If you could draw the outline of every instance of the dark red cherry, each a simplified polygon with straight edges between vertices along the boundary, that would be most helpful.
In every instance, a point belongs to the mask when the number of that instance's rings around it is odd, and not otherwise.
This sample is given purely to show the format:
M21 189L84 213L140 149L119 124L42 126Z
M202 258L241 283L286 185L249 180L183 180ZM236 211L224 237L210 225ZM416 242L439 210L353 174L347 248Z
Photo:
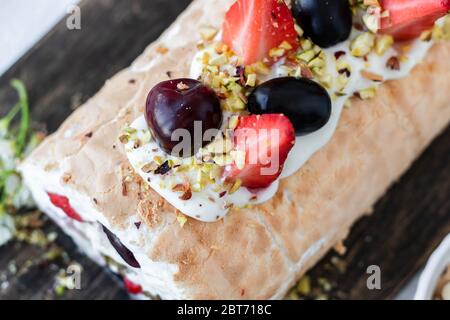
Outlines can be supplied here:
M104 226L102 225L103 230L107 236L111 244L116 250L126 263L132 267L136 268L140 268L140 264L137 261L133 253L125 246L122 243L118 237L108 229Z
M147 98L145 116L148 126L160 146L163 150L176 156L186 157L194 155L200 148L211 141L203 141L203 134L210 129L219 129L222 122L222 113L219 99L213 90L196 80L190 79L176 79L159 83L150 92ZM190 134L189 141L184 140L180 137L179 133L183 131ZM183 147L180 151L180 142L183 142ZM182 131L176 129L186 129ZM186 143L189 148L186 149Z

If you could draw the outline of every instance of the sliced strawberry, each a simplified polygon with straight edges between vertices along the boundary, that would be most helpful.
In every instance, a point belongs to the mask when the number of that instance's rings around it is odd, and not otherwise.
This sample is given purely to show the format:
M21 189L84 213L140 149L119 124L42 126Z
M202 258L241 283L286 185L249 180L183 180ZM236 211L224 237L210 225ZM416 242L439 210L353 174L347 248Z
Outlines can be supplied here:
M298 46L298 41L293 17L291 11L283 0L237 0L231 7L227 13L223 27L223 42L233 49L237 54L243 58L244 64L249 65L269 57L269 50L276 48L285 41L295 50Z
M384 34L390 34L398 41L404 41L411 40L420 36L422 32L432 28L436 20L446 15L450 10L450 0L382 0L381 3L384 11L388 11L388 16L381 19L381 28L380 32Z
M240 118L238 125L234 132L235 151L241 154L245 151L245 161L235 161L225 172L227 180L235 180L240 179L243 186L253 189L263 188L267 187L278 178L289 153L293 146L295 141L295 130L290 120L285 116L281 114L267 114L263 115L253 115Z
M142 293L143 290L142 289L141 285L135 283L126 277L124 277L123 282L124 280L124 285L126 289L130 294L134 294L134 295Z
M55 207L59 208L64 211L65 214L69 217L77 221L82 222L84 222L83 221L80 215L71 207L69 199L67 197L52 193L47 193L49 197L50 201Z

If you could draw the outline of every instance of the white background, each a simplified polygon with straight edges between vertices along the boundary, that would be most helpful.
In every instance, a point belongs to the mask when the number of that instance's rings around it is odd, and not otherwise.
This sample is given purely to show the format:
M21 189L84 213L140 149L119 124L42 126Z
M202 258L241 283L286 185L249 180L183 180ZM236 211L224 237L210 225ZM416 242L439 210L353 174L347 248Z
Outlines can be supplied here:
M34 43L47 33L52 27L57 22L65 15L70 5L78 2L78 0L0 0L0 75L4 73L12 64L32 47Z
M24 54L62 18L66 13L70 6L79 2L79 0L0 0L0 76L10 67ZM400 294L397 298L404 299L411 299L414 294L417 280L417 276Z

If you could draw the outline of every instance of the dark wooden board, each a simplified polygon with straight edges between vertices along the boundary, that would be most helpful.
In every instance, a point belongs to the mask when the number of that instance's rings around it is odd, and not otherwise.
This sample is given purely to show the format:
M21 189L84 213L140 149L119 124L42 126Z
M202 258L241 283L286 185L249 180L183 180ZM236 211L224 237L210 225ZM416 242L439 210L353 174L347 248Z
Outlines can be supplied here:
M11 78L19 78L25 81L29 91L33 120L44 124L49 132L53 132L72 110L101 88L104 81L129 64L141 53L147 44L156 39L159 35L188 4L190 0L132 0L128 1L110 0L88 0L81 4L82 29L78 31L68 31L64 20L60 23L27 54L0 78L0 104L2 113L15 102L16 98L8 83ZM310 272L312 279L326 277L331 284L331 291L327 293L328 298L373 299L392 298L425 262L431 252L450 230L450 127L433 143L400 181L377 204L373 215L364 218L356 224L345 244L348 249L344 256L337 258L337 254L332 252ZM0 282L5 275L9 284L0 290L0 299L38 299L55 298L52 289L55 276L60 268L66 265L61 261L50 264L34 263L29 269L27 261L37 261L42 254L42 250L30 245L13 242L0 248ZM78 252L70 240L48 221L46 230L58 230L57 242L66 249L71 259L83 265L82 290L66 292L64 299L126 299L127 295L121 288L117 278L95 264ZM366 286L366 270L369 265L379 265L382 273L382 290L369 291ZM18 272L10 273L11 266L16 266Z

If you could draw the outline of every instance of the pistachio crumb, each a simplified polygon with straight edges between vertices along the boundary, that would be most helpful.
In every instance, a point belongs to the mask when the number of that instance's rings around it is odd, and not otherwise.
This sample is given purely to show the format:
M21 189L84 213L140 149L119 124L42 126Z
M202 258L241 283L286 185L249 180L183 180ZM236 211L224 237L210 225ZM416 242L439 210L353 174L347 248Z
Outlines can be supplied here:
M218 29L215 28L211 26L201 26L199 30L202 40L206 41L210 41L214 39L218 32Z
M186 215L185 217L183 214L178 214L177 216L177 220L181 228L183 228L185 224L187 221Z

